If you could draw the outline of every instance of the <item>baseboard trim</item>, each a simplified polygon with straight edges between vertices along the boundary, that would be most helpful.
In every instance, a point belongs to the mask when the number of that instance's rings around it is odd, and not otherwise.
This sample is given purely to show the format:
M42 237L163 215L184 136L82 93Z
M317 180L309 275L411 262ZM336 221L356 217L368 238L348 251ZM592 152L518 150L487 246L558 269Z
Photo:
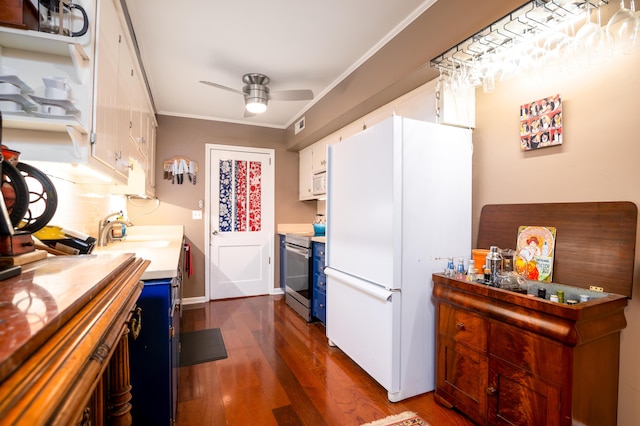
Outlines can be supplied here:
M187 305L200 304L208 302L208 301L205 296L198 296L200 297L196 297L184 298L182 300L182 305L186 306ZM283 290L282 289L278 287L279 288L273 288L270 293L270 295L281 295L285 294Z
M203 295L199 297L183 298L182 301L182 305L202 304L207 302L207 300Z

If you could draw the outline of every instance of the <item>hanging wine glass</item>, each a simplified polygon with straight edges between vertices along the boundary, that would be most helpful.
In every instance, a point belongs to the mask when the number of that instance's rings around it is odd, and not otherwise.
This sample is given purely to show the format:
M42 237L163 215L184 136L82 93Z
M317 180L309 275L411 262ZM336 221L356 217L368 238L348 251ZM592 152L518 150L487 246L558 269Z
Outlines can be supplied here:
M634 0L630 0L630 9L625 8L624 0L620 1L620 8L611 18L608 22L606 30L614 40L614 47L616 51L628 53L636 47L638 42L638 33L640 30L640 18L636 15L635 10Z
M481 76L483 91L485 93L492 93L495 89L495 82L497 70L494 56L493 52L484 54L481 58L479 65L481 72Z
M589 64L593 64L601 62L607 59L611 55L613 46L611 36L601 25L601 15L599 5L596 12L597 19L595 23L591 21L592 12L590 2L587 2L586 13L586 23L577 31L573 44L576 57L579 61L584 61Z
M553 64L563 59L565 50L571 45L571 38L564 32L556 29L549 33L545 38L543 49L545 52L545 59L548 64Z

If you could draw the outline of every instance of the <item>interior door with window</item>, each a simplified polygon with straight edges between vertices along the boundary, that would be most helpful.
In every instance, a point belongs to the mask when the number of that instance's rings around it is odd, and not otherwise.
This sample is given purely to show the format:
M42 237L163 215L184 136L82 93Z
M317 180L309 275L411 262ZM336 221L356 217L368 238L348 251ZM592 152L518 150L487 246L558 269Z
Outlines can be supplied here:
M206 228L209 241L206 271L208 296L209 300L269 294L273 288L274 230L274 150L245 147L228 146L207 144L208 182L207 188L209 219Z

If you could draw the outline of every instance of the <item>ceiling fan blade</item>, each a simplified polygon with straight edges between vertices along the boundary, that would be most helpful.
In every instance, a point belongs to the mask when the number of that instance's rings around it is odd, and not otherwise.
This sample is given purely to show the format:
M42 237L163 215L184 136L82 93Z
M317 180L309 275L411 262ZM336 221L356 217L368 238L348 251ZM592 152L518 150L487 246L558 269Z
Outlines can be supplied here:
M215 83L207 81L200 81L200 83L201 83L215 87L221 89L232 92L237 94L244 95L242 91L231 88Z
M291 101L312 100L314 96L312 90L288 90L284 91L277 91L269 93L269 99L273 100L284 101Z

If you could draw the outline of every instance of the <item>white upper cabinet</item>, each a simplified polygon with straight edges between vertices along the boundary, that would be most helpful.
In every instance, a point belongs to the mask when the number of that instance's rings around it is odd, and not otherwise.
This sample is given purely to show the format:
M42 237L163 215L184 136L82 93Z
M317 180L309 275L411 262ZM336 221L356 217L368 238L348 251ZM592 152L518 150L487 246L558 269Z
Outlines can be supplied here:
M124 17L114 0L105 0L100 2L98 29L96 64L96 115L93 139L93 156L124 178L123 182L127 183L126 179L132 167L132 161L143 162L143 157L133 136L140 138L142 134L141 111L146 93L138 86L140 82L136 65L137 59L131 43Z
M309 200L314 199L312 191L312 146L299 151L299 200Z
M7 94L11 86L5 85L0 96L3 106L3 144L24 153L21 158L27 158L31 154L20 149L28 140L36 140L36 147L41 141L43 135L48 135L57 143L64 139L69 147L70 158L77 160L87 159L89 148L89 136L92 125L93 79L93 56L94 34L91 27L85 35L78 37L72 37L29 30L0 26L0 82L20 86L19 93ZM53 99L45 94L45 84L43 78L50 77L66 80L69 95L67 99ZM95 2L85 1L81 3L87 13L91 26L95 17ZM44 156L43 150L35 148L33 152Z
M327 171L327 146L339 142L339 135L333 134L324 138L299 152L299 200L308 200L326 198L326 194L314 194L313 187L313 177Z
M100 8L97 39L95 75L99 83L96 87L95 120L92 153L94 157L103 162L110 168L114 170L118 170L118 161L122 162L123 151L125 146L122 139L123 131L118 131L122 124L122 110L121 87L126 80L124 76L125 72L121 71L122 61L128 56L128 52L123 48L124 34L116 9L111 0L99 1ZM121 173L126 176L122 169ZM126 66L130 69L130 65Z
M327 161L326 152L327 142L325 138L312 145L312 173L315 174L321 173L326 171Z
M0 26L0 81L5 82L17 82L22 86L19 100L24 106L20 111L8 111L3 103L3 144L21 152L23 160L84 164L124 185L129 184L128 177L134 161L139 164L153 183L153 150L157 123L131 35L119 0L77 0L87 13L89 23L87 33L78 38ZM54 115L44 113L44 108L40 104L52 100L45 97L43 77L64 78L70 87L70 97L64 106L73 105L66 113ZM0 93L0 101L7 100L7 96Z

